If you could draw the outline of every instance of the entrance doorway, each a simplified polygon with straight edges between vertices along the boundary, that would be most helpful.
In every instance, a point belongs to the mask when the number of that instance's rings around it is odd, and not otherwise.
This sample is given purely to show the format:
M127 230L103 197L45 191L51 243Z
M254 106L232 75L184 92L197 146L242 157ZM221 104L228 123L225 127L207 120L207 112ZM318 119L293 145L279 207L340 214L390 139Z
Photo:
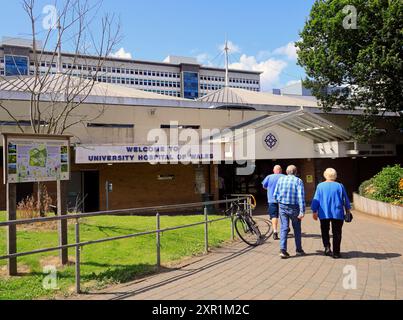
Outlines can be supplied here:
M70 210L76 210L82 212L92 212L99 211L99 171L81 171L71 172L71 180L69 181L68 194L68 206Z
M84 212L92 212L99 211L99 171L82 171L83 191L84 196L85 194L84 207Z
M224 187L225 191L224 193L228 195L233 194L251 194L255 196L255 197L259 197L262 192L261 182L264 178L259 171L257 165L255 172L251 175L237 175L237 165L223 164L219 166L219 176L224 179Z
M287 167L292 164L297 165L298 171L297 175L305 182L306 175L315 175L308 164L310 162L306 159L288 159L274 160L268 159L266 160L257 160L255 163L255 172L251 175L241 176L236 174L236 165L223 164L219 166L219 175L224 178L226 190L226 194L250 194L254 195L258 203L267 203L267 191L262 186L262 182L266 176L273 173L273 169L275 165L281 165L284 175ZM309 184L305 183L305 190L307 196L307 200L311 200L314 183Z

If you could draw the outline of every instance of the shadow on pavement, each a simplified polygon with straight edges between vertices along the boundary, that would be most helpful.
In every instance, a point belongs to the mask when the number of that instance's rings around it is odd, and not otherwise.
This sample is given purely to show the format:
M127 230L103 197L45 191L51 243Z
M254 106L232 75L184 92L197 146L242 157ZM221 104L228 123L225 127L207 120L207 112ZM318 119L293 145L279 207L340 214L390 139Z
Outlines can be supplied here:
M188 277L213 267L222 263L226 262L246 253L254 249L253 247L247 247L230 255L220 259L218 259L206 265L199 267L189 271L187 270L182 270L186 273L155 283L138 289L130 290L123 292L88 292L85 294L108 295L114 295L116 296L110 300L117 300L124 299L161 287L168 284ZM180 268L163 268L162 272L164 273L182 269Z
M342 257L343 259L362 258L366 258L380 260L385 260L394 258L401 257L401 254L397 253L379 253L367 252L355 251L352 251L348 252L342 253Z
M319 234L310 234L302 233L302 238L321 238L321 235Z

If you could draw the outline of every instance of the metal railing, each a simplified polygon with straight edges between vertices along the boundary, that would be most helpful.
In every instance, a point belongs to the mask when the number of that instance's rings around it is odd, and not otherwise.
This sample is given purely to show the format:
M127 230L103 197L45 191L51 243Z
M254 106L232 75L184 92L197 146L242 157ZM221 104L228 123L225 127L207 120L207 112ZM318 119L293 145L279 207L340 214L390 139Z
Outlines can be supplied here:
M244 209L245 211L246 209L250 216L253 216L253 209L256 208L251 205L252 201L252 198L255 202L256 205L256 200L253 194L225 194L224 196L227 201L229 197L230 198L235 199L235 198L239 199L243 199L246 198L246 203L244 203ZM247 204L248 206L245 205Z
M214 205L225 204L242 201L245 209L248 209L250 205L247 197L238 197L234 199L184 204L139 208L119 210L113 210L88 213L82 213L30 219L15 220L0 222L0 227L6 227L55 221L60 222L64 220L75 220L75 243L46 248L39 249L0 256L0 260L5 259L13 259L19 257L60 250L66 250L70 248L75 248L75 285L77 293L81 293L81 272L80 268L81 250L82 247L94 244L131 238L152 234L156 234L156 263L158 270L161 266L161 233L200 225L204 225L204 252L208 253L208 224L211 223L229 219L231 220L231 239L234 240L234 212L221 218L209 220L208 215L208 206ZM148 213L155 212L156 222L156 230L140 232L131 234L91 240L80 242L80 219L101 216L124 216ZM204 208L204 221L173 227L161 229L160 212L188 208Z

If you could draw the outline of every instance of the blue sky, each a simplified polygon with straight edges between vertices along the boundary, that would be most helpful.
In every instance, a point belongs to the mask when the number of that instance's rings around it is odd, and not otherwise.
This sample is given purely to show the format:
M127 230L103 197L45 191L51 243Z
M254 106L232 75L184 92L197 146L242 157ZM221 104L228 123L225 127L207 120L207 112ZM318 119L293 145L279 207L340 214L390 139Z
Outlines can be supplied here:
M232 48L230 60L232 67L237 68L259 70L263 71L262 82L265 90L275 87L280 87L304 76L303 70L296 65L295 49L292 43L299 38L299 32L303 27L314 0L187 0L131 0L103 0L101 12L115 13L120 19L123 37L117 48L120 54L130 54L134 59L162 61L168 54L197 57L202 64L223 66L224 58L219 56L220 48L227 36ZM1 36L13 36L26 37L30 30L28 21L19 1L3 2L3 13L0 22ZM53 4L55 0L37 0L37 15L41 17L43 7L48 4Z

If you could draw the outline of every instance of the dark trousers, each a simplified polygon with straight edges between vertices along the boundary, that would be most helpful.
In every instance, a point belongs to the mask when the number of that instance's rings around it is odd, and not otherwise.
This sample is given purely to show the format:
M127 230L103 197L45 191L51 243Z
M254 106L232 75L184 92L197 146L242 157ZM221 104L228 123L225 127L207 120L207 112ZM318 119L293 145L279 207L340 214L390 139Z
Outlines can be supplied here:
M327 219L323 219L321 220L320 220L323 245L330 248L330 238L329 234L330 228L330 224L332 225L333 243L333 251L336 255L340 253L340 246L342 238L342 229L344 221L345 220Z

